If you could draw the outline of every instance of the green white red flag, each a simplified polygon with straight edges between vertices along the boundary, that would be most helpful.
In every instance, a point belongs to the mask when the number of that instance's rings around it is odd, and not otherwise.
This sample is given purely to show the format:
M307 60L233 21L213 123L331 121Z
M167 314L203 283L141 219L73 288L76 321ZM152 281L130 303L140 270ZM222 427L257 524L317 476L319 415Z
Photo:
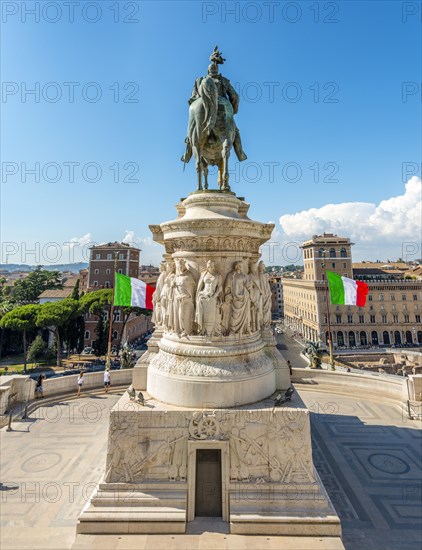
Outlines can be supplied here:
M357 281L346 277L327 270L327 278L329 287L331 304L335 304L356 305L361 307L365 306L367 296L369 289L367 284L362 281Z
M114 302L114 306L137 307L153 310L152 296L156 289L153 287L138 279L129 277L122 274L116 273L115 276Z

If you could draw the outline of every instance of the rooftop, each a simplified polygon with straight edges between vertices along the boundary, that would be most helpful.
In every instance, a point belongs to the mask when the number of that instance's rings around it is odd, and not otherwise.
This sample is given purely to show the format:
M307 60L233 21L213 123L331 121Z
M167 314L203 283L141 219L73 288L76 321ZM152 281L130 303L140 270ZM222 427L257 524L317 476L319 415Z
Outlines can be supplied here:
M125 249L129 249L136 250L140 251L141 250L137 247L127 243L123 243L115 241L115 242L104 243L90 247L90 250L109 249L116 249L116 250L124 248Z
M56 289L46 290L41 293L38 298L40 299L45 298L63 298L61 299L67 298L71 296L73 289L73 285L72 287L68 287L63 289Z

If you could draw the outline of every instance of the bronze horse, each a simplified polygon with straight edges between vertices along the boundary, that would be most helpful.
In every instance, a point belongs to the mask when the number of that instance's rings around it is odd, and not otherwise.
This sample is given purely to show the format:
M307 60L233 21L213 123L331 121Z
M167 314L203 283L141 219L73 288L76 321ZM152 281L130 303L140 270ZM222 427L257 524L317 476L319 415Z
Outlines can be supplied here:
M197 189L202 191L202 173L204 177L204 188L208 190L208 165L218 166L218 180L219 190L230 191L228 168L228 161L236 133L236 126L234 120L234 114L232 105L228 99L219 95L217 86L212 77L208 75L202 79L199 89L199 97L191 103L189 110L189 118L186 153L182 160L188 163L192 152L195 158L198 181Z

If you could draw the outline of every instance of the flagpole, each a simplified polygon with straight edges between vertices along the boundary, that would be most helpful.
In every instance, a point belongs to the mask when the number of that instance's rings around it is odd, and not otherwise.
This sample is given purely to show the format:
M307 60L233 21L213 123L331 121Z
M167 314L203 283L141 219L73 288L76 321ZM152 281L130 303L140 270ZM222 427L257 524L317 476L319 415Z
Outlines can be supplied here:
M110 312L109 327L108 344L106 364L106 369L110 369L111 361L111 357L112 337L113 331L114 309L114 298L116 282L117 263L118 257L118 252L115 252L114 265L114 282L112 290L112 296Z
M329 303L328 292L329 287L328 282L327 271L325 263L325 253L324 255L323 265L325 273L325 283L326 283L324 288L325 292L325 296L327 315L328 338L329 348L329 356L330 370L335 370L335 364L333 354L333 350L331 330L330 317Z

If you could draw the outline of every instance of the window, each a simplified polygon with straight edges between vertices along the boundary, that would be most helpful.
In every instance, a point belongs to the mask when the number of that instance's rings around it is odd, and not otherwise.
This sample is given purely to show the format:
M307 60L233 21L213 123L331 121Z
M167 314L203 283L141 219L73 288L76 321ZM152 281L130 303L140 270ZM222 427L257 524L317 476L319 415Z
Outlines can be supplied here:
M98 261L101 257L101 255L100 254L96 254L96 258Z
M341 324L341 314L336 314L336 322L337 324Z
M413 300L416 301L417 301L417 297L418 298L416 294L413 295Z
M343 269L346 269L347 265L346 262L342 262L344 263L341 265L343 265Z
M106 274L110 274L110 269L106 269Z
M114 313L114 322L120 322L121 318L120 320L120 310L115 310Z
M385 315L382 315L382 323L387 323L387 315L383 314Z
M419 314L415 315L416 324L417 323L421 323L421 318L420 314Z
M368 294L368 301L373 301L373 296L370 294Z
M344 248L341 248L340 255L342 258L346 258L347 257L347 253L346 248L342 247Z
M404 316L404 321L405 323L409 323L410 322L409 320L409 316L410 315L406 314Z
M121 274L122 274L122 269L118 269L118 273Z
M336 258L336 252L334 248L331 248L329 252L330 259L331 258Z
M110 281L105 281L105 288L110 288Z
M394 323L398 323L398 316L397 314L393 314L393 321Z
M318 256L319 258L323 258L324 254L324 249L322 248L320 248L318 252Z
M406 295L404 294L402 294L402 301L406 301Z
M94 287L97 287L98 285L98 281L94 281L93 285L94 283Z
M121 253L119 255L119 260L124 260L125 258L124 259L124 255L125 254Z
M117 331L113 331L113 339L117 339L118 337L118 333Z
M86 330L84 334L84 339L89 339L90 337L90 331L88 330Z
M328 315L324 314L324 324L327 324L327 316Z
M359 315L359 323L362 323L363 325L364 321L364 315Z
M394 303L392 306L392 310L395 311L396 310L396 306Z
M334 262L333 261L331 265L334 270L336 267L336 263Z
M350 314L348 316L347 314L348 323L352 324L353 322L353 316L354 315Z
M370 315L370 323L374 324L376 322L375 319L375 315Z
M112 254L107 254L107 260L112 260Z
M380 294L379 297L379 301L384 301L384 294Z
M369 308L370 310L374 310L374 306L372 305L370 305Z
M395 301L395 294L391 294L391 301Z
M95 269L94 272L94 274L99 274L99 269Z

